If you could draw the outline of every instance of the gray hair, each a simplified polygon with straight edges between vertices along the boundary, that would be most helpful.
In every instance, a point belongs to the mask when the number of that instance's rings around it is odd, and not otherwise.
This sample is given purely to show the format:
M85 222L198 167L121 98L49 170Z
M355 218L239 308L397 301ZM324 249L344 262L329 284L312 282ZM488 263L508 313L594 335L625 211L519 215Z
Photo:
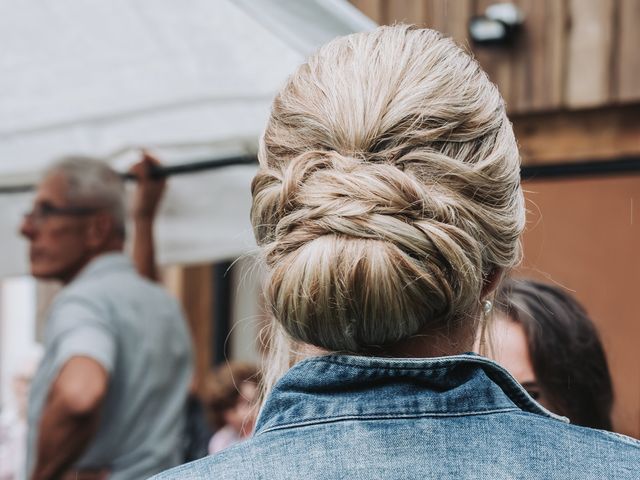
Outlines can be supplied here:
M83 156L67 156L58 160L46 170L45 177L53 175L62 175L68 183L66 195L70 205L77 206L97 207L106 210L114 220L116 231L124 237L126 232L125 223L125 192L123 179L111 167L99 160Z

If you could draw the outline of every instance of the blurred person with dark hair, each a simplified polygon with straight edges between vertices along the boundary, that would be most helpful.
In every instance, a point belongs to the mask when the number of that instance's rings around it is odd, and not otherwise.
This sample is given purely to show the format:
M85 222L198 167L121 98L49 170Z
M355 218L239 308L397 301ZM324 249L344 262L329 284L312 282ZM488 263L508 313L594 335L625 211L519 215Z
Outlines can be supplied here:
M553 412L568 417L573 424L600 429L611 430L611 412L613 401L612 383L605 354L596 328L586 311L575 299L561 288L531 280L508 279L497 294L495 320L491 333L494 359L508 369L534 399Z
M29 424L27 469L30 480L68 479L95 479L126 480L148 476L183 460L179 448L184 425L184 412L187 389L191 376L191 355L190 340L180 308L166 291L138 274L131 261L123 252L125 237L124 186L121 177L104 163L82 157L70 157L57 162L46 173L38 186L32 210L25 215L20 231L30 244L30 266L33 277L61 281L65 288L57 296L48 315L44 341L45 355L33 381L29 398Z
M218 367L213 371L208 379L206 404L211 422L216 430L209 443L209 453L213 454L221 451L247 438L252 434L256 419L258 408L257 403L260 378L257 368L250 364L232 361Z

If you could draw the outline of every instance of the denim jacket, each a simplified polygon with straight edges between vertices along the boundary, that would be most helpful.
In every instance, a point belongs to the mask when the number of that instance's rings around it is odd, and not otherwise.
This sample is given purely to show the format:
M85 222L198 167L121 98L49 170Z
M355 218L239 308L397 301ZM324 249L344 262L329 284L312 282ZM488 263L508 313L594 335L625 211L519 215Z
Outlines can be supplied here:
M621 435L572 425L538 405L505 370L491 361L473 354L430 359L392 359L334 355L310 358L297 364L279 381L263 406L253 438L213 456L156 475L153 480L240 479L443 479L640 479L640 442Z

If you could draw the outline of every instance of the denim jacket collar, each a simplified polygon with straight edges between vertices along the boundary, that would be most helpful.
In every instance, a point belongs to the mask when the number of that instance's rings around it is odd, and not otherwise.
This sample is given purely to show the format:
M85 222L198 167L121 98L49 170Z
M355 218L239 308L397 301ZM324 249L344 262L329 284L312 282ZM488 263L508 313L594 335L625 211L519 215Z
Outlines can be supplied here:
M478 415L508 411L520 410L568 422L566 418L555 415L534 401L506 370L491 360L470 353L455 356L420 359L396 359L339 355L320 356L303 360L290 369L276 385L263 406L256 428L256 436L272 430L335 420L354 418L367 419L408 417Z

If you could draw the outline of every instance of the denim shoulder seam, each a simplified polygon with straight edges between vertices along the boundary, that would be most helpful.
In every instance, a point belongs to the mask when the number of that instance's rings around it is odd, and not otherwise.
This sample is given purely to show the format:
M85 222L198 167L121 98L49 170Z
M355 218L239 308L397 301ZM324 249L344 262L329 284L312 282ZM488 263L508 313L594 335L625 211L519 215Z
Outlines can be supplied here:
M326 355L327 356L319 357L323 362L330 363L335 365L346 366L354 368L374 369L383 370L390 370L394 371L401 370L408 370L425 371L424 367L420 365L410 365L411 359L402 359L403 363L400 365L394 365L390 364L384 365L368 365L364 366L351 363L349 361L345 361L336 356ZM449 366L444 364L440 365L433 364L429 366L429 370L446 370Z
M425 418L439 418L473 416L477 416L517 411L521 410L516 407L503 408L479 411L459 412L454 413L446 412L447 413L434 412L411 414L397 414L393 413L387 414L351 415L332 417L327 418L323 417L311 419L301 422L284 423L258 431L253 435L258 436L271 431L294 428L353 420L358 421L385 420L399 420Z
M619 433L610 431L602 431L606 436L610 436L617 440L621 441L627 444L636 448L640 449L640 440L635 439Z

